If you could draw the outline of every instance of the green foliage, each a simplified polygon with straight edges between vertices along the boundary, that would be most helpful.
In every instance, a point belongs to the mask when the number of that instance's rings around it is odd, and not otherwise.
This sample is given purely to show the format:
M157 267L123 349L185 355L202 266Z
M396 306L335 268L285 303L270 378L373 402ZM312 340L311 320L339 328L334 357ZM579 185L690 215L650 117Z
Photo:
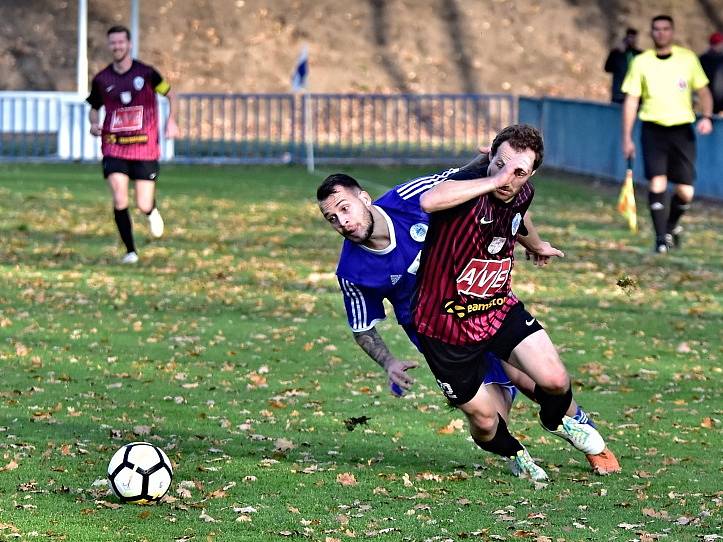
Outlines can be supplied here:
M721 354L720 347L723 221L722 208L697 202L686 219L687 235L684 249L664 257L653 255L648 233L632 238L614 210L615 188L549 175L538 180L533 215L541 235L566 252L566 258L539 270L519 256L514 279L515 290L548 330L573 375L579 401L593 416L623 465L623 474L602 478L590 473L584 457L539 428L534 407L523 397L515 405L510 426L553 477L548 487L538 489L509 475L500 460L480 451L468 440L460 412L448 410L426 367L417 368L414 392L399 400L389 394L384 377L351 340L333 273L341 239L320 218L313 195L322 177L289 167L163 167L158 198L166 223L166 237L152 242L143 215L133 213L140 263L123 267L108 194L96 165L5 165L0 167L0 405L0 539L93 541L114 540L431 540L701 540L720 531ZM148 440L163 448L176 466L170 497L157 507L120 506L102 483L108 459L117 448L131 440ZM374 194L422 170L350 168ZM395 353L420 359L396 325L388 321L381 329Z

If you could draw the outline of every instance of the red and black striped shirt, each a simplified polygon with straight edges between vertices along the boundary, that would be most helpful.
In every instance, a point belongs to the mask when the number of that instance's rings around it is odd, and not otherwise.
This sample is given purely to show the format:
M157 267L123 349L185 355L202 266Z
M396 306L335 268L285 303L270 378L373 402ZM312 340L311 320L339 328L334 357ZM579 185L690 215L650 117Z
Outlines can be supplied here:
M534 188L528 181L511 202L506 203L488 193L454 208L432 214L418 277L414 324L419 333L454 345L463 345L488 341L501 326L506 314L519 301L511 290L511 274L514 262L514 247L519 232L525 232L523 218L534 196Z
M160 153L158 138L158 110L156 98L156 92L165 95L171 88L154 68L134 59L129 70L122 74L115 71L112 63L94 77L87 101L94 110L105 106L105 116L102 131L102 152L104 156L133 160L158 160Z

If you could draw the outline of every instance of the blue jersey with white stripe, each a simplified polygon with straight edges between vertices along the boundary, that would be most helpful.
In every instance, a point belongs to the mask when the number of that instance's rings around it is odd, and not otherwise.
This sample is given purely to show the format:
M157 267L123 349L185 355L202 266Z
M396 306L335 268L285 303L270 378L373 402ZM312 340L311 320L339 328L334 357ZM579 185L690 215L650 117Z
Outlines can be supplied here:
M397 321L409 332L406 327L412 322L412 302L416 281L416 275L429 221L428 215L422 211L419 200L422 194L457 172L460 168L453 168L437 174L420 177L399 185L375 200L374 204L388 223L390 235L390 245L383 250L373 250L348 240L344 241L336 273L342 291L349 324L353 331L358 332L369 330L386 317L383 301L387 299L392 304Z

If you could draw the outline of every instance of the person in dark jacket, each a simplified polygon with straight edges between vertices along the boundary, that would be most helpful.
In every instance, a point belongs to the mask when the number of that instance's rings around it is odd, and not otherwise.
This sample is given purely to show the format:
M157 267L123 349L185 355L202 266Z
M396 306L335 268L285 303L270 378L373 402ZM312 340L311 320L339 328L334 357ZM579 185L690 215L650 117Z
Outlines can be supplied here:
M713 96L713 113L719 115L723 115L723 33L719 32L714 32L709 39L710 48L704 53L699 58L704 71L709 80L709 87Z
M620 46L615 48L610 51L604 66L605 71L612 74L611 95L611 102L623 104L625 96L621 89L629 64L635 56L641 53L641 50L636 47L638 31L633 28L627 28L625 35L621 42Z

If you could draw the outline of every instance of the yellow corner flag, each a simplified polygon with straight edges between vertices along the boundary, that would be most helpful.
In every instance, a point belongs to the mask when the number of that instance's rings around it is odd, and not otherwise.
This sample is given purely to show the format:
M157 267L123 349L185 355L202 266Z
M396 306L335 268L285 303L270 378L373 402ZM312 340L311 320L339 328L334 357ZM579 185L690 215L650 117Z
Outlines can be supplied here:
M628 159L628 163L625 178L619 195L617 207L618 211L626 218L631 232L638 233L636 207L633 183L633 172L632 159Z

